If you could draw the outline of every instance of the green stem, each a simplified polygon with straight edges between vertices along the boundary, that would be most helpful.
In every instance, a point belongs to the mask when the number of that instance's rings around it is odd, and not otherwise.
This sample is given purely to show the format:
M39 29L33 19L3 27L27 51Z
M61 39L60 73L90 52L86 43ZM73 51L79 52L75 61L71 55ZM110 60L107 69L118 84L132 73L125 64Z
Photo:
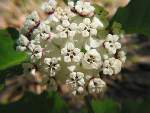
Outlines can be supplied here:
M84 97L86 106L88 111L88 113L94 113L94 111L91 104L92 100L92 97L89 95L87 95Z

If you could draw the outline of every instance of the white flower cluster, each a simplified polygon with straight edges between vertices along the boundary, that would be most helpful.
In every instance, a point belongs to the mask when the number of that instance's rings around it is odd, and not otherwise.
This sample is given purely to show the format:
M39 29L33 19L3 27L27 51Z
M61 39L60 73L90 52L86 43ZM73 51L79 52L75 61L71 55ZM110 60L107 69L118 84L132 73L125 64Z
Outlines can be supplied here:
M94 12L95 8L89 3L91 2L85 2L80 0L75 3L72 1L71 1L67 4L70 6L71 10L77 13L81 16L89 16L89 17L94 15Z
M29 58L28 62L35 65L37 70L45 74L43 75L47 77L47 81L52 78L56 78L64 82L71 88L71 92L75 95L76 94L80 94L88 92L89 93L101 93L104 89L106 87L106 83L101 79L99 73L101 72L105 75L113 75L118 74L121 70L121 68L126 59L126 53L122 50L120 42L120 36L115 34L109 34L104 38L100 38L102 37L97 35L99 30L104 30L105 26L103 22L95 13L95 9L90 2L85 2L80 0L75 3L71 1L67 4L69 5L64 8L58 7L56 0L50 0L43 4L42 8L45 14L47 14L48 18L44 20L40 20L40 17L36 11L32 12L26 19L24 26L21 32L20 37L17 42L18 43L17 50L24 51L28 54ZM35 68L32 67L30 71Z

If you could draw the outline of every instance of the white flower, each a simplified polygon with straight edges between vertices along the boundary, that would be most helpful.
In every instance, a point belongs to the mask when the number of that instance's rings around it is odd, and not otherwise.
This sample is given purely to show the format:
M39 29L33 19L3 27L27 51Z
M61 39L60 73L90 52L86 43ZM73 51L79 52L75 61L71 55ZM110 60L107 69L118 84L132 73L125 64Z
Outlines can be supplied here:
M118 51L117 55L118 59L122 61L124 64L126 60L126 53L125 52L121 50L122 51Z
M110 54L114 54L117 52L115 51L121 48L121 44L118 42L117 42L119 38L118 35L114 35L108 34L108 35L105 42L104 43L105 48L107 49Z
M31 60L34 62L37 60L41 59L41 58L43 54L43 50L40 45L36 45L32 43L30 43L28 47L29 48L29 52L27 53L31 56Z
M20 35L19 39L17 41L18 45L16 49L21 51L25 51L27 49L27 45L28 45L30 41L29 42L28 38L23 35Z
M57 5L57 4L56 0L48 0L50 1L46 2L42 5L42 9L43 9L45 13L51 14L54 13L55 9Z
M54 22L55 23L59 22L59 20L56 16L55 13L57 12L56 5L57 7L57 3L56 0L48 0L50 1L46 2L42 5L42 9L43 9L45 13L49 14L49 16L47 20L46 21L47 24L50 24Z
M98 53L96 49L92 49L88 51L87 50L87 54L86 52L83 58L82 63L82 64L85 69L99 69L101 65L101 57L99 53Z
M102 43L102 41L97 39L93 39L91 36L89 39L85 44L85 49L88 51L92 49L95 49L99 47Z
M109 59L109 57L106 53L105 55L104 53L103 58L105 60Z
M72 10L75 10L79 15L84 16L89 16L89 17L94 15L94 12L95 8L89 3L91 2L85 2L80 0L76 2L76 4L72 2L73 1L68 2L68 4Z
M20 45L16 47L16 50L19 51L23 52L24 51L27 49L25 46L20 46Z
M49 71L50 76L52 77L56 75L56 71L58 71L60 67L59 61L62 59L54 57L52 58L45 58L44 60L45 66L46 64L45 69L48 73Z
M52 24L60 22L59 21L59 19L54 15L56 14L51 14L47 19L45 22L48 24Z
M48 41L47 40L51 41L49 40L53 40L52 39L57 37L57 35L56 35L50 31L50 29L49 25L44 24L46 23L41 23L38 28L34 30L33 34L35 37L35 41L39 43L40 43L40 39Z
M26 19L20 36L17 42L17 49L21 51L25 51L28 56L27 62L31 65L25 65L24 75L29 75L42 85L46 86L46 89L53 87L52 89L57 89L57 81L61 83L67 82L62 88L65 89L64 93L68 93L70 88L73 95L80 94L84 95L87 93L101 93L106 86L105 82L101 79L99 75L101 72L105 75L113 75L118 74L121 70L122 64L125 62L126 56L125 52L122 50L120 42L121 34L116 35L106 34L106 37L100 36L102 30L102 32L107 30L101 18L96 15L94 6L92 6L92 0L77 0L74 2L71 0L67 0L69 1L67 6L59 4L57 4L56 0L48 0L48 2L44 2L42 7L44 15L39 14L35 11L30 14ZM71 86L68 88L64 87ZM97 76L95 79L95 74Z
M40 20L38 13L35 11L34 11L28 16L27 16L26 20L30 20L34 22L39 22Z
M74 3L73 1L69 1L68 4L68 6L72 9L73 9L75 4Z
M105 60L103 64L103 74L108 75L118 74L121 70L122 64L123 63L119 60L114 58L110 58L106 60Z
M97 30L98 28L102 28L103 26L102 22L99 21L101 20L96 19L96 18L95 16L91 22L90 18L85 18L83 21L83 23L80 23L79 26L79 32L81 32L83 37L96 36L97 34Z
M73 72L76 68L76 66L74 65L69 66L67 67L70 72Z
M25 46L27 46L29 43L29 41L27 37L23 35L20 35L19 39L18 40L18 44Z
M111 67L110 61L109 60L105 60L103 64L103 74L108 75L113 75L113 69Z
M65 8L63 9L59 7L56 9L55 15L58 19L63 20L70 20L73 16L74 18L75 14L71 12L70 8Z
M33 12L28 16L27 16L26 20L24 24L23 31L23 33L27 33L32 31L33 29L39 25L40 19L37 12L35 11Z
M58 25L56 28L56 30L57 30L60 37L63 38L73 38L74 37L76 33L77 25L76 23L71 23L67 20L63 20L62 23L62 25Z
M90 93L99 93L103 92L103 91L105 88L106 87L106 83L104 81L99 78L93 78L95 79L91 79L88 85L89 94Z
M80 72L72 72L71 74L70 72L69 79L66 80L66 84L70 86L71 86L72 90L73 90L72 92L75 96L77 93L81 93L79 94L83 93L84 89L85 82L84 79L84 74Z
M59 8L56 8L55 12L48 17L47 22L51 24L53 24L53 22L56 23L60 22L64 20L69 20L73 17L75 17L75 14L72 12L71 11L69 8L66 8L62 9L61 7L57 7Z
M91 25L93 28L99 28L99 29L104 27L104 25L101 21L101 20L96 17L93 17L93 19Z
M68 63L69 62L80 62L80 61L82 57L82 52L80 52L80 49L76 48L75 47L73 43L70 42L69 41L61 51L61 55L65 56L64 57L64 61Z

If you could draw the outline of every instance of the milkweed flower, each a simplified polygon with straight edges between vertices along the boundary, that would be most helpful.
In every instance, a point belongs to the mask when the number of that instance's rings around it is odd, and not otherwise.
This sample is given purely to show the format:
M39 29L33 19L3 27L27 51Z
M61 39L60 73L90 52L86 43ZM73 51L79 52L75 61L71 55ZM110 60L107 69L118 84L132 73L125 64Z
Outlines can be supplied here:
M48 14L50 14L54 13L55 10L57 6L57 2L54 0L48 0L50 1L46 2L42 5L42 8L44 11L45 12Z
M118 35L114 35L108 34L108 35L104 44L106 49L107 49L110 54L115 54L117 50L121 48L121 44L118 42L119 36Z
M90 2L85 2L80 0L75 3L72 1L71 1L67 4L70 6L71 10L73 10L79 14L79 15L84 16L90 16L94 15L94 10L95 10L94 6L91 5Z
M97 29L99 28L103 28L104 27L102 22L96 17L95 16L91 22L90 18L85 18L83 21L83 23L80 23L79 26L79 30L81 33L83 37L87 37L95 35L97 35Z
M82 53L79 48L75 48L73 43L69 43L71 42L67 43L66 44L65 46L62 50L61 48L61 53L64 57L64 62L67 62L65 63L70 62L80 62L80 61L82 57Z
M72 93L75 95L78 93L82 93L84 90L85 81L84 78L84 74L81 72L72 72L71 74L70 72L69 79L66 80L66 84L69 85L71 85L71 89L72 87L73 89Z
M32 43L31 44L30 43L28 47L29 49L28 54L31 58L32 61L36 61L37 59L41 59L43 52L42 54L43 50L40 45L36 45Z
M60 62L61 58L57 58L53 57L54 58L45 58L44 61L45 65L46 65L44 69L46 70L44 71L47 71L50 75L51 76L55 76L56 72L56 70L57 72L60 67L59 60Z
M77 28L77 24L75 23L71 23L67 20L63 20L62 23L62 25L58 25L56 28L57 31L61 33L58 33L60 38L68 38L66 37L70 38L73 38L75 36Z
M20 33L20 36L17 42L17 50L23 51L27 53L29 57L27 61L28 66L23 66L24 70L24 73L30 73L30 75L36 78L40 78L35 73L38 71L43 74L40 80L40 84L47 84L48 88L52 88L52 83L54 87L54 81L56 82L55 85L57 85L58 81L63 84L69 85L70 92L74 95L80 95L90 93L102 93L106 87L105 81L101 78L101 74L111 76L117 74L121 71L121 68L125 62L126 58L126 54L122 48L120 41L120 35L118 34L106 32L105 37L98 33L101 31L107 31L105 23L102 18L97 14L96 14L94 6L89 2L85 2L80 0L75 3L71 1L63 8L57 5L57 0L50 0L42 5L43 12L47 14L47 18L42 20L39 14L38 16L38 12L34 11L27 17L23 27Z
M122 63L119 59L111 58L107 59L106 59L103 64L103 73L106 75L110 75L117 74L121 71L121 67Z
M106 84L102 79L98 78L93 78L95 79L91 79L88 86L88 89L90 93L102 93L106 85Z
M101 57L99 53L98 53L96 49L92 49L88 51L87 51L84 56L82 62L84 68L89 69L96 69L100 68L101 64Z
M23 34L27 34L26 35L31 33L34 29L35 28L39 25L40 19L40 18L37 12L35 11L33 12L28 16L27 16L26 20L24 24L24 26L22 30Z

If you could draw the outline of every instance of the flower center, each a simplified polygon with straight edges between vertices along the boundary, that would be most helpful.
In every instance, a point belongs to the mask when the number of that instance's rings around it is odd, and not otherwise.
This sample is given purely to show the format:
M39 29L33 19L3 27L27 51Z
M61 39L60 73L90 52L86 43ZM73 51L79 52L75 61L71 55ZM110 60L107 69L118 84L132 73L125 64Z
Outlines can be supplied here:
M76 53L72 50L69 50L68 48L67 52L67 56L71 56L70 57L72 60L75 55L76 57Z
M87 60L87 63L88 61L91 65L94 61L95 63L95 57L92 55L91 54Z

